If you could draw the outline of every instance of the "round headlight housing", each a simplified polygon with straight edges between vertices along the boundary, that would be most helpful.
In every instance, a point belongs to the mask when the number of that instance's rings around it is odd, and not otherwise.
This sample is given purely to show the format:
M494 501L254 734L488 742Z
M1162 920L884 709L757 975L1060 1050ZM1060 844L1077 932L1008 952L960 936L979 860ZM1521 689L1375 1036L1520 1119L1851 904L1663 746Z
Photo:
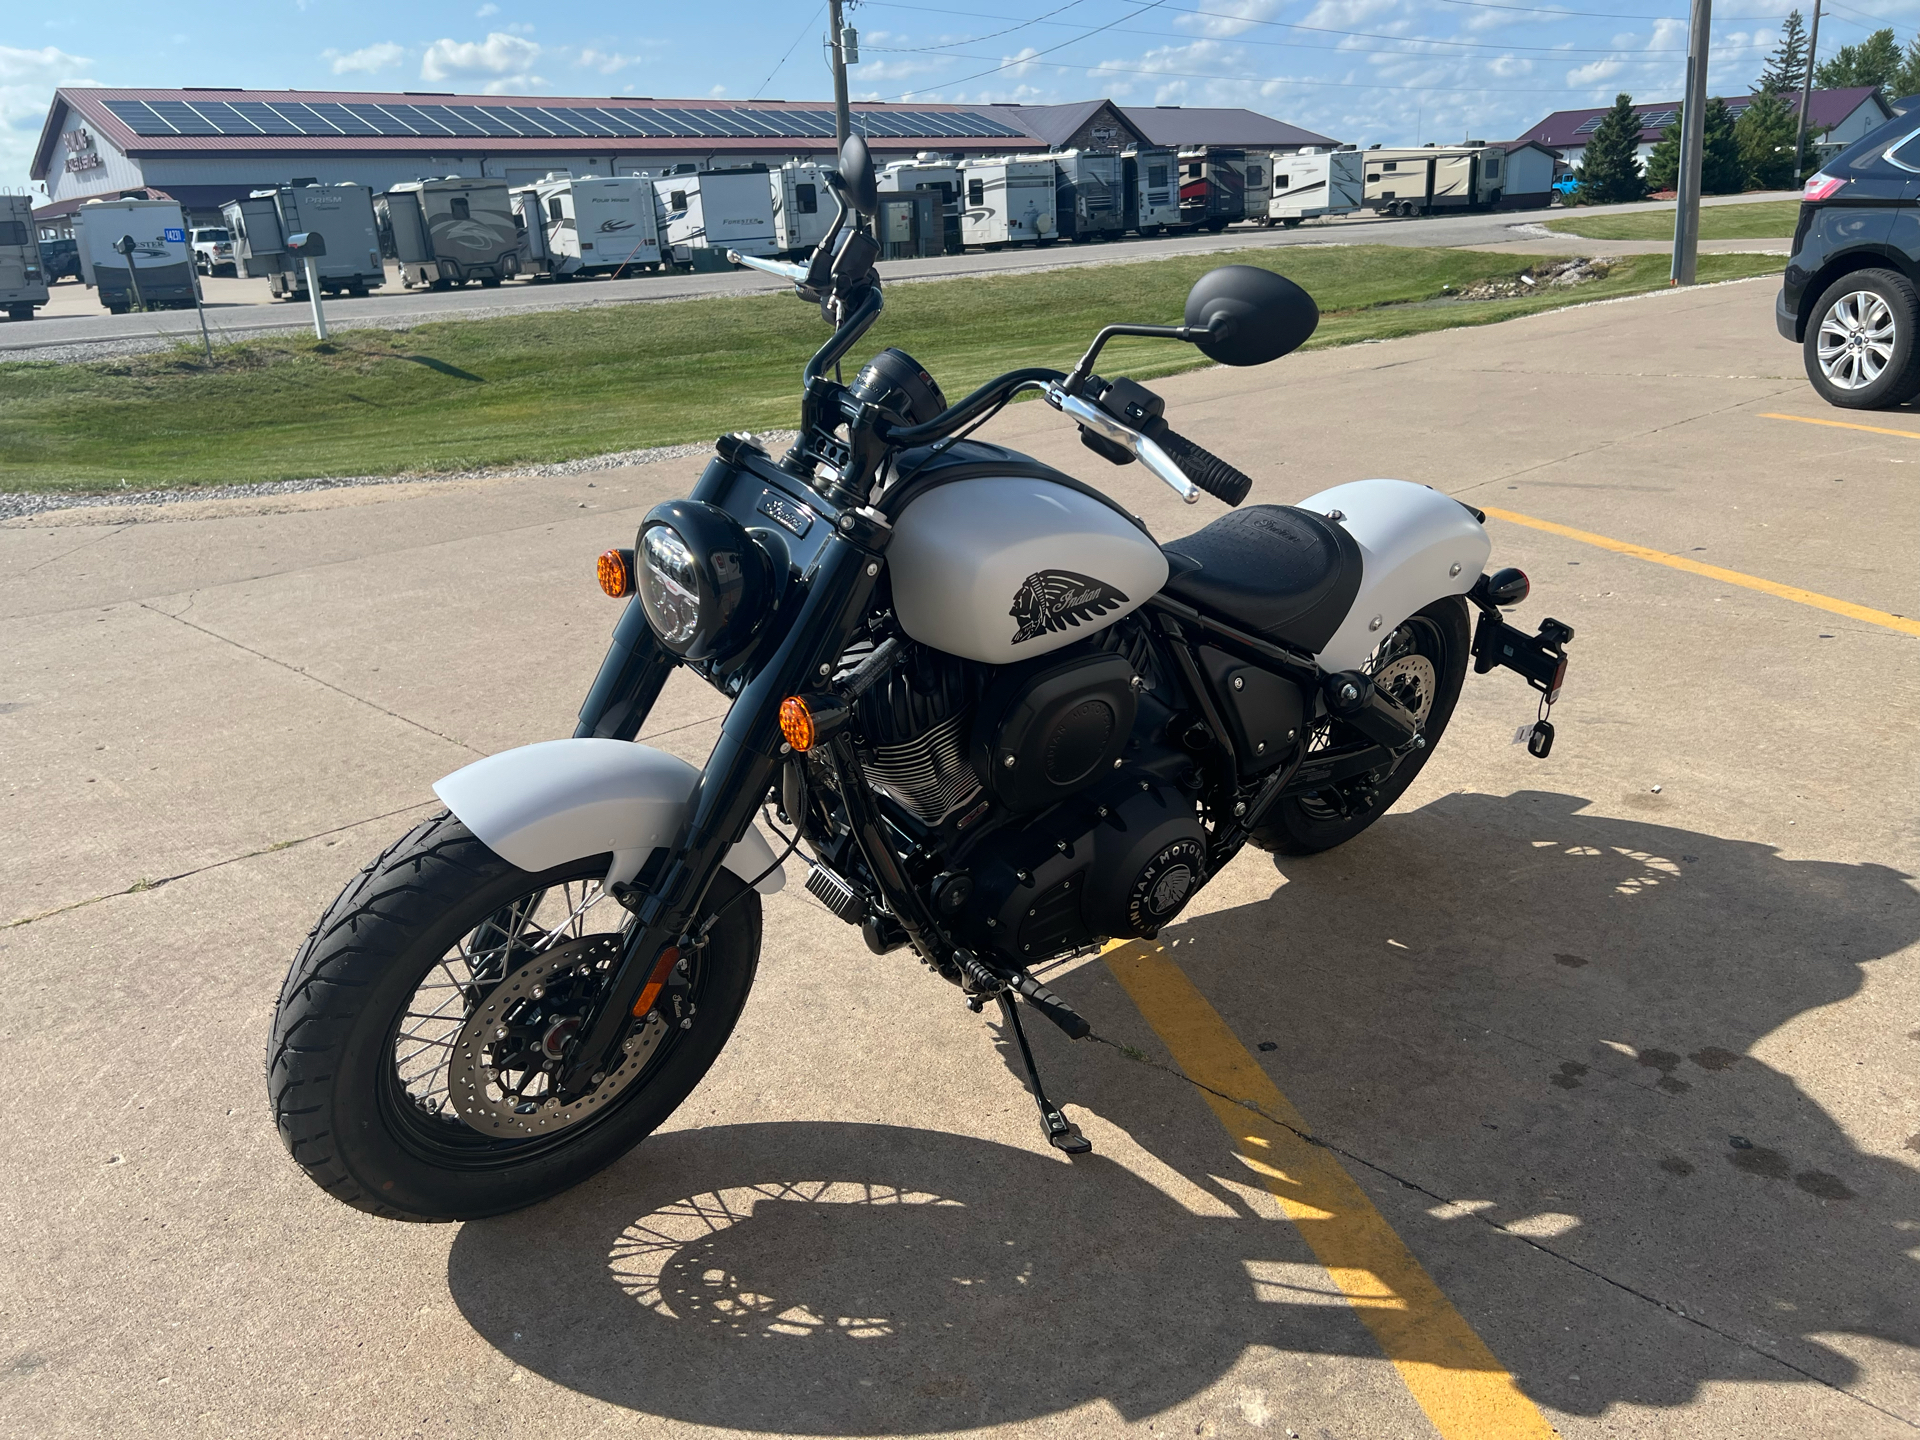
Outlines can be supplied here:
M651 628L665 649L690 661L726 661L745 649L771 609L771 579L769 558L735 518L713 504L678 499L653 508L643 521L634 547L639 596Z

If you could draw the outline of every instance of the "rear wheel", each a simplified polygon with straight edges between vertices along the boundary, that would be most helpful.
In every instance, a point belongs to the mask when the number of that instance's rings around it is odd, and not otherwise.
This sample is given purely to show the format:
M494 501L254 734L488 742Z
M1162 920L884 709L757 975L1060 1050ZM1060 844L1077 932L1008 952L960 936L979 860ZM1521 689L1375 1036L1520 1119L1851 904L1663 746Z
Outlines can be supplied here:
M311 1179L344 1203L385 1217L419 1220L468 1219L523 1207L570 1187L617 1159L665 1120L704 1076L732 1031L754 977L760 940L759 896L724 870L708 894L709 910L725 908L704 942L683 960L645 1018L632 1023L617 1055L580 1096L556 1094L555 1080L598 1011L631 917L600 888L610 857L588 857L532 875L494 854L455 818L444 813L415 829L350 882L295 955L277 1010L267 1056L268 1092L281 1139Z
M1821 397L1837 407L1866 409L1896 406L1920 394L1920 346L1916 345L1916 329L1920 329L1920 298L1911 282L1895 271L1872 269L1845 275L1820 297L1808 321L1803 351L1808 378Z
M1419 773L1445 732L1463 683L1469 654L1469 629L1466 602L1457 596L1432 602L1398 627L1376 650L1364 668L1378 685L1412 712L1427 743L1392 765L1305 794L1284 796L1274 803L1250 837L1255 845L1279 854L1302 855L1330 849L1355 837L1391 808ZM1313 749L1339 748L1362 739L1341 721L1323 722L1309 742Z

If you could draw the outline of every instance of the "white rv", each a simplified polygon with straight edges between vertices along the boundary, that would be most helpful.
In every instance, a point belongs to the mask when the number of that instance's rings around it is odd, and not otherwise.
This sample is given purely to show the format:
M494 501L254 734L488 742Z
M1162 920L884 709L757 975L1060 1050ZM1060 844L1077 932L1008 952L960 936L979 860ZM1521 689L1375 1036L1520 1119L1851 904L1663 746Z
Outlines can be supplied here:
M775 235L772 190L765 166L757 166L677 174L653 181L664 216L663 251L670 247L672 259L679 264L695 264L694 250L734 251L759 257L773 256L780 250Z
M149 309L193 307L196 298L195 279L185 235L185 221L180 205L172 201L133 199L90 200L75 213L75 228L84 281L111 313L122 314L140 302ZM136 242L129 257L114 250L115 242L129 236Z
M1153 148L1128 151L1122 155L1125 228L1143 235L1160 234L1180 222L1180 201L1177 157L1172 149Z
M371 189L348 181L332 185L304 184L252 191L245 199L226 202L221 211L232 240L231 254L236 274L268 278L274 298L307 300L306 264L285 251L285 236L316 232L323 237L326 253L313 261L323 293L361 296L386 282Z
M881 170L878 177L878 189L883 193L904 193L916 191L934 191L940 194L944 253L958 253L965 247L962 237L961 172L958 163L940 159L928 151L915 160L890 163Z
M610 177L549 174L544 180L512 192L524 229L532 274L561 278L576 274L629 274L661 263L656 197L651 180L638 176Z
M1485 209L1497 204L1504 190L1504 150L1500 147L1474 144L1455 147L1426 146L1408 149L1371 149L1362 153L1365 164L1365 201L1377 214L1411 216L1446 209Z
M50 297L43 266L36 225L31 214L32 198L18 195L0 195L0 304L12 320L32 320L36 309L47 304Z
M1268 151L1247 151L1230 163L1241 177L1244 215L1247 220L1260 221L1267 215L1272 185L1272 165L1275 157Z
M1363 205L1365 187L1363 155L1353 150L1328 151L1308 149L1292 154L1273 155L1272 188L1266 223L1294 226L1309 218L1353 213Z
M780 254L800 254L809 252L825 237L836 211L835 199L826 182L827 166L800 161L790 161L768 173L772 198L775 241Z
M510 204L505 180L449 177L397 183L376 199L375 208L380 234L398 263L403 286L423 285L437 290L478 280L483 286L496 287L521 270L525 247Z
M960 168L965 192L962 198L962 235L964 244L998 248L1011 244L1051 244L1058 236L1054 163L1049 159L998 158L965 161Z

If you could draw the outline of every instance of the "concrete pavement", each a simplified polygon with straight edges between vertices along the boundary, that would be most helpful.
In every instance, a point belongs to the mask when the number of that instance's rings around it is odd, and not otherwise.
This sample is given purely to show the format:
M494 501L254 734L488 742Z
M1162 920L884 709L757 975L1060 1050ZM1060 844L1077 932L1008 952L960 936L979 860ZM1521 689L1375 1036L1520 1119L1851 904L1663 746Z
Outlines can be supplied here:
M582 478L379 486L116 525L74 515L0 525L1 908L0 1030L14 1100L0 1120L8 1298L0 1323L11 1388L0 1431L13 1435L876 1434L1434 1436L1434 1423L1326 1268L1314 1218L1290 1220L1210 1115L1157 1015L1093 958L1049 979L1112 1045L1034 1034L1049 1085L1097 1146L1074 1164L1050 1153L992 1028L910 960L876 957L794 885L770 902L759 987L718 1067L661 1134L578 1191L520 1215L452 1228L379 1223L333 1204L285 1161L262 1103L260 1049L285 963L313 918L356 869L431 805L430 781L478 754L566 732L614 615L592 587L592 558L699 471L682 460ZM1472 677L1444 742L1397 811L1347 847L1306 861L1242 854L1165 935L1166 951L1544 1417L1565 1436L1909 1436L1920 1423L1920 908L1912 735L1920 700L1912 636L1496 518L1495 557L1534 576L1527 621L1551 613L1578 630L1554 756L1540 764L1511 741L1535 697L1513 676ZM1158 382L1176 424L1255 476L1257 500L1291 501L1339 480L1392 473L1495 507L1910 617L1920 614L1913 439L1765 418L1782 413L1920 433L1920 416L1847 416L1818 404L1772 325L1769 281L1648 297ZM1137 469L1101 466L1043 406L1019 406L989 432L1112 489L1166 538L1206 522ZM642 738L699 761L722 711L714 692L676 677ZM1392 410L1391 435L1340 419Z

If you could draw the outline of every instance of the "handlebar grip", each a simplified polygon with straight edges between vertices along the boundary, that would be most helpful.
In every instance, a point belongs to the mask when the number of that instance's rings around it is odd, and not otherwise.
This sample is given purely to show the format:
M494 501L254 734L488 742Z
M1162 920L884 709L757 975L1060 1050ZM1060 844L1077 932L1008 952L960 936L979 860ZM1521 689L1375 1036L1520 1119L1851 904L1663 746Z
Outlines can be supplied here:
M1252 483L1251 478L1197 444L1169 428L1156 437L1159 444L1194 484L1230 506L1238 506L1249 494Z

